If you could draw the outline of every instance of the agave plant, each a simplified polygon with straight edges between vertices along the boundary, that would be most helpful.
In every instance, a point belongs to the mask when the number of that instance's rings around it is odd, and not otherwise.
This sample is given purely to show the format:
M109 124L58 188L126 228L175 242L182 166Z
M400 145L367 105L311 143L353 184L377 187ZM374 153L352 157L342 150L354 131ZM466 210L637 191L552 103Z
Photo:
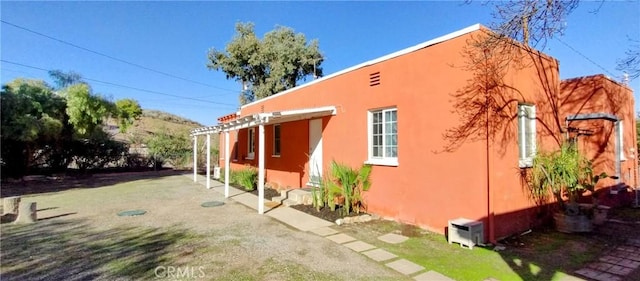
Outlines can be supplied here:
M574 209L581 194L588 190L592 192L598 180L608 177L605 173L594 176L591 162L579 152L575 144L567 142L561 146L559 150L550 152L541 152L534 158L533 163L531 179L531 191L535 197L540 198L552 194L560 206L562 210ZM564 200L564 196L567 197L570 207L568 207Z

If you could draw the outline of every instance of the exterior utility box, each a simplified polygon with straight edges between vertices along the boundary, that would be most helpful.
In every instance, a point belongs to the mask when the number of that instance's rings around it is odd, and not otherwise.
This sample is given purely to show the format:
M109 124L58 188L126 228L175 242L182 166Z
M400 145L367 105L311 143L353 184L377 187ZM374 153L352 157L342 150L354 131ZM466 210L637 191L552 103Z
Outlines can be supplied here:
M478 221L473 221L468 219L462 218L451 220L448 221L448 240L449 244L455 243L459 243L463 247L467 246L470 250L476 245L480 245L484 243L484 234L483 223Z

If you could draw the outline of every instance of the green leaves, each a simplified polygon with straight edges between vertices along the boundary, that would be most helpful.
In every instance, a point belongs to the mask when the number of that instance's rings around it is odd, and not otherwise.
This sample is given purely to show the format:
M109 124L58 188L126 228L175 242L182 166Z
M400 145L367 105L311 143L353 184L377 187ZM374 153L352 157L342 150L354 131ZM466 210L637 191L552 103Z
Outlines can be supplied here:
M236 28L236 36L228 43L224 53L213 48L209 50L207 68L214 70L221 70L226 73L227 79L233 79L242 83L247 87L240 96L241 103L245 104L277 93L295 87L298 81L311 74L322 77L322 70L320 66L324 58L320 52L317 40L307 41L303 33L296 33L293 29L279 25L273 30L265 34L262 40L256 37L253 23L237 23Z
M125 132L133 124L134 120L137 120L142 114L142 109L137 101L132 99L122 99L117 101L116 101L115 105L116 109L116 116L119 121L120 132Z
M67 102L67 107L66 112L69 117L69 123L73 125L77 133L82 136L92 132L96 127L97 125L102 124L103 119L110 113L114 111L114 105L102 97L92 94L91 90L87 84L81 83L83 84L76 84L68 87L63 90L63 94L66 98Z

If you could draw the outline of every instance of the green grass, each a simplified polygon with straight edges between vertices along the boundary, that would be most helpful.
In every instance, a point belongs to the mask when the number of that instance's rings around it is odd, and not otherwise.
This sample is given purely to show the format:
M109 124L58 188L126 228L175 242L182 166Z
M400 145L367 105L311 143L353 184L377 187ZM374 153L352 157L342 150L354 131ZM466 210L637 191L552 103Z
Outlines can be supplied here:
M520 237L521 246L508 246L506 250L500 251L476 246L471 250L460 247L458 243L448 244L445 236L428 232L415 227L388 221L376 221L366 224L358 224L345 227L340 230L358 239L384 249L401 257L423 266L428 270L434 270L456 280L483 280L489 278L494 278L500 280L557 280L579 268L585 263L595 259L603 251L605 246L586 236L564 234L551 231L540 233L536 232ZM402 233L410 238L401 244L388 244L377 239L377 236L391 232Z

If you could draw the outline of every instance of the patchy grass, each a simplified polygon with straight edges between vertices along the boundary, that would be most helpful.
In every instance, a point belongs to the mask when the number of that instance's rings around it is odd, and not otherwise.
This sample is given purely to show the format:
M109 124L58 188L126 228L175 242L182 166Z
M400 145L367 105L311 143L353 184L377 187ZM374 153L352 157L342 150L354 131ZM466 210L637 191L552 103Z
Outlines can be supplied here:
M518 241L504 251L495 251L489 248L476 247L472 250L462 248L457 244L449 244L444 236L426 231L416 227L389 221L374 221L364 224L356 224L343 226L338 229L358 239L389 251L401 257L423 266L429 270L434 270L456 280L483 280L489 278L494 278L500 280L557 280L579 268L586 262L593 260L603 251L606 246L588 236L568 235L551 231L539 233L535 232L524 236L518 237ZM376 237L391 232L410 237L407 241L394 245L380 241Z

